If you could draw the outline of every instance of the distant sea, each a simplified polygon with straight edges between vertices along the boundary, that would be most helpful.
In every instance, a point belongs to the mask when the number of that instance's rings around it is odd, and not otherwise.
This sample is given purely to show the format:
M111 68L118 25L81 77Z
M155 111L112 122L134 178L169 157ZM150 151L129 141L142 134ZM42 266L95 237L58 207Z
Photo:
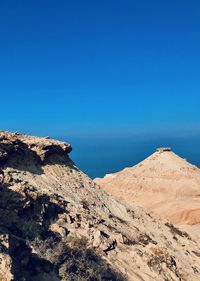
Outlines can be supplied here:
M77 166L92 178L98 177L102 177L106 174L116 172L126 167L130 167L145 159L145 158L154 153L157 147L171 147L173 151L190 162L200 167L200 136L196 136L168 137L150 137L146 136L142 137L119 137L115 138L109 137L83 137L56 137L60 140L70 142L73 148L70 156Z

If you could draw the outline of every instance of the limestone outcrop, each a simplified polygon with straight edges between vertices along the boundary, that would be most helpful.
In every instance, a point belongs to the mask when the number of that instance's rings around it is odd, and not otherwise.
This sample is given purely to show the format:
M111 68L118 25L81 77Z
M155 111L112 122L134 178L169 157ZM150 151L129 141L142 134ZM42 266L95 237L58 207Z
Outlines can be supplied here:
M170 224L165 224L153 218L140 208L134 205L130 206L120 202L105 192L86 175L77 168L68 155L71 150L71 145L45 138L37 138L14 133L0 132L0 148L1 152L0 167L1 175L0 192L0 280L9 281L13 280L20 281L95 280L130 280L134 281L169 280L195 281L200 280L200 247L189 235Z
M13 154L18 155L20 154L27 158L24 159L27 162L28 158L32 156L31 161L35 162L39 162L39 161L43 162L47 161L50 156L60 156L65 157L70 153L72 149L71 145L66 143L54 140L48 137L40 138L38 141L38 138L31 136L24 135L17 133L9 133L0 131L0 161L4 161L8 159L6 158L12 157Z

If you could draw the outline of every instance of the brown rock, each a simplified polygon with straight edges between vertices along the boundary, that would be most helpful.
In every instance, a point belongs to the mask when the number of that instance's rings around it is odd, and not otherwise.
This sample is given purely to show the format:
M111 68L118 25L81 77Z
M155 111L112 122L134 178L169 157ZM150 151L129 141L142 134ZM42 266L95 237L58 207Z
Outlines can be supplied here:
M143 280L152 280L161 281L165 280L200 281L200 274L199 245L184 233L153 218L145 213L141 208L134 205L128 206L119 202L102 190L88 177L75 166L68 156L71 147L67 144L61 143L50 139L31 137L18 134L0 132L0 149L5 151L8 155L0 163L0 169L4 172L0 190L0 235L6 235L8 243L3 242L0 252L6 262L0 264L0 272L5 278L19 281L26 280L54 281L61 280L97 280L126 280L138 281ZM171 256L176 261L176 268L169 264Z

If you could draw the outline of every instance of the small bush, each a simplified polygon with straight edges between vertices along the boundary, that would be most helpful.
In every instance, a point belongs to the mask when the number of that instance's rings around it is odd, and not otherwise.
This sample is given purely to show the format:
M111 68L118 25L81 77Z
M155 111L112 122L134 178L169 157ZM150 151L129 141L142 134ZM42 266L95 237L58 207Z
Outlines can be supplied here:
M174 225L169 223L165 223L165 225L169 228L172 233L172 234L176 234L182 237L185 237L189 239L190 241L191 239L187 232L182 231L174 226Z
M55 243L50 238L42 243L37 240L37 247L39 247L41 254L44 255L46 254L45 258L49 260L57 267L59 274L60 280L65 281L65 280L70 281L123 281L127 279L121 274L112 269L110 265L100 256L92 249L88 248L86 239L80 239L72 238L65 241L60 241L58 244L56 240Z

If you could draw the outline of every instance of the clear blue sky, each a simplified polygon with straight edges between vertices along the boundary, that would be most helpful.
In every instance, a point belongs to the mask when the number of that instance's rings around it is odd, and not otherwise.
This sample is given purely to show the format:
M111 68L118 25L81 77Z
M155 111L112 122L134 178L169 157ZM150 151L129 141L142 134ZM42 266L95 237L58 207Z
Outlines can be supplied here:
M112 133L114 135L160 132L168 134L178 132L183 135L187 132L199 133L200 123L200 0L170 0L166 1L146 0L137 1L131 0L75 0L71 1L65 0L9 0L0 2L0 115L0 129L25 132L34 134L59 136L98 135L105 136Z

